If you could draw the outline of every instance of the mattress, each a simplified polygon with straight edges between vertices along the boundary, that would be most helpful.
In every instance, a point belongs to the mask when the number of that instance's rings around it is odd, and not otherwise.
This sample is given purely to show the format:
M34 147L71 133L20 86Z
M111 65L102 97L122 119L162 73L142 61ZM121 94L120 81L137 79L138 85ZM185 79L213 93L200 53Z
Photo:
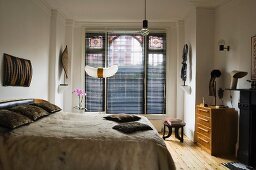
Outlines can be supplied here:
M9 132L1 132L0 139L0 169L7 170L20 170L24 169L29 170L164 170L175 169L173 160L163 140L159 137L158 133L148 119L142 116L139 122L147 124L151 126L153 130L137 132L130 134L125 134L111 128L118 123L104 119L105 114L87 113L76 113L58 112L28 125L19 128Z

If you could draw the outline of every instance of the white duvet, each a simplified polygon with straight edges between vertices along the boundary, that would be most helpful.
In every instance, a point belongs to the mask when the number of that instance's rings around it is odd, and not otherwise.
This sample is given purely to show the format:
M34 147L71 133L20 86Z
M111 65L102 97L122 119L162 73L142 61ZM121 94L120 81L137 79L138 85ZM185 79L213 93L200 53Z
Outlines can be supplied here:
M110 121L104 119L105 114L69 113L59 112L44 118L27 126L23 126L8 133L1 134L0 139L0 169L7 170L164 170L175 169L172 158L165 145L163 140L158 136L157 132L150 122L144 116L139 122L148 124L154 129L148 131L138 132L126 135L111 128L118 123Z

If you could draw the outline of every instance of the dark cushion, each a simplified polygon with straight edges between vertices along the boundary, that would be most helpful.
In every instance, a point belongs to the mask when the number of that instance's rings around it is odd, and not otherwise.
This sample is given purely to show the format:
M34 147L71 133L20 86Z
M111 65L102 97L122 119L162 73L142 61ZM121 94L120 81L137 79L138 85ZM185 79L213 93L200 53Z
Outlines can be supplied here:
M118 125L116 125L112 128L114 129L124 133L128 133L126 134L133 133L139 131L152 130L152 129L149 125L137 122L129 122L127 123L122 123Z
M141 119L139 116L127 114L114 114L116 115L111 115L104 117L106 120L111 120L117 122L127 122L136 121Z
M15 112L20 113L25 116L26 116L31 119L35 121L36 120L42 117L49 115L48 112L41 108L36 106L30 105L18 105L20 106L16 106L9 109L10 110Z
M7 127L5 128L13 129L19 127L23 125L29 124L29 123L33 122L32 120L27 117L9 110L1 109L0 112L0 126Z
M45 101L42 102L33 104L35 105L42 108L43 109L50 113L54 113L62 110L61 109L61 108L49 102Z

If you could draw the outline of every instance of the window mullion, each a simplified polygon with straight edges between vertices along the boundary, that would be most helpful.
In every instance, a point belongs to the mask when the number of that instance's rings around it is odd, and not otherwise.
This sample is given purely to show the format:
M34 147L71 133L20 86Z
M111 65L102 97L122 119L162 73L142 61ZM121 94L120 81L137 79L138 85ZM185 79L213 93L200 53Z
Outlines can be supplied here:
M104 62L106 68L107 66L108 68L108 32L105 32L105 64ZM104 106L104 110L106 114L107 112L107 80L108 82L107 78L105 78L104 91L104 100L105 98L104 103L105 101Z
M143 44L144 46L143 50L144 56L144 114L147 114L147 67L148 59L147 54L148 56L147 49L147 36L144 36L144 40Z

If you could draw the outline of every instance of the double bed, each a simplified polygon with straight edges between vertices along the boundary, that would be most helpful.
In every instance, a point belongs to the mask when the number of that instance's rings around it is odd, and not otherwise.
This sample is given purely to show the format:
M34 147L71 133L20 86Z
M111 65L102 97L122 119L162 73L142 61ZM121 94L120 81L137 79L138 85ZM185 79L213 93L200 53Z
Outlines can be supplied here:
M111 128L119 123L103 119L106 114L90 113L69 113L60 111L45 117L44 117L28 125L23 126L7 131L2 129L0 137L0 169L7 170L19 170L23 169L30 170L115 170L164 170L175 169L173 160L163 140L159 137L158 133L148 119L142 116L137 122L149 125L154 130L140 131L129 134L122 133Z

